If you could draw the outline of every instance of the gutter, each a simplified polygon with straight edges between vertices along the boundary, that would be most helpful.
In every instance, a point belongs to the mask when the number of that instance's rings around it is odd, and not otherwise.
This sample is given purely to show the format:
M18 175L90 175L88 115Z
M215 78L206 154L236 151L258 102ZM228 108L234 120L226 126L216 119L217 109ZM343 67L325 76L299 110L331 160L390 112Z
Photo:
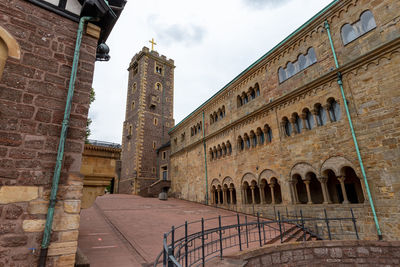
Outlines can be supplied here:
M69 123L72 103L78 67L83 31L85 24L89 21L94 21L102 26L110 28L110 24L113 26L118 18L113 11L106 0L80 0L82 2L81 16L79 20L73 61L69 84L67 97L58 148L57 157L52 183L49 204L42 241L38 265L38 267L45 267L48 253L48 249L50 242L53 223L55 206L57 201L57 195L61 171L63 163L65 145ZM103 57L108 54L108 51L100 51L105 53L101 56L99 56L99 49L97 49L96 56L96 60L101 60L106 61L108 57ZM99 41L105 41L108 32L102 32ZM122 2L123 6L126 2Z
M382 240L383 238L380 228L374 204L370 190L364 166L360 152L354 128L348 106L346 97L343 86L342 75L338 70L337 75L337 82L340 88L342 97L346 112L354 144L358 159L362 174L366 189L370 205L372 212L375 225L378 236L378 240ZM335 63L336 69L340 68L334 47L333 41L331 35L330 28L329 24L327 20L325 20L325 28L327 32L329 38L330 44L334 59Z
M209 196L208 195L208 179L207 162L207 153L205 137L205 122L204 115L204 111L203 109L202 118L203 141L204 152L205 168L205 186L206 190L205 199L205 204L208 205Z
M45 267L47 258L48 250L49 242L50 244L51 233L54 215L54 211L57 199L56 200L57 194L64 154L64 148L66 140L67 133L70 116L72 102L74 91L79 59L83 30L85 23L95 18L86 16L80 19L77 35L75 49L69 85L68 92L62 125L61 133L58 148L57 159L53 178L48 211L43 236L39 260L39 267Z

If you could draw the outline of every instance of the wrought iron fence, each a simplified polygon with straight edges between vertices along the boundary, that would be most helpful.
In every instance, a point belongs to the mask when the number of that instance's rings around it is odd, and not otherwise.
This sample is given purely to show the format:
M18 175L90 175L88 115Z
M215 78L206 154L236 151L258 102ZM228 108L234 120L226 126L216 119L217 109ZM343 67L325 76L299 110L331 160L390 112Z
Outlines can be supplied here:
M312 217L305 217L301 211L297 214L281 214L278 210L277 215L277 219L273 220L262 218L257 212L257 216L249 216L237 213L236 215L228 216L221 216L213 218L194 221L176 227L172 226L171 230L163 235L163 249L154 262L154 267L161 265L170 267L171 266L184 267L193 266L204 266L206 262L216 257L222 257L229 254L249 248L261 247L268 244L281 243L297 241L344 239L359 239L359 236L355 217L352 209L350 209L349 217L329 217L325 209L323 218Z

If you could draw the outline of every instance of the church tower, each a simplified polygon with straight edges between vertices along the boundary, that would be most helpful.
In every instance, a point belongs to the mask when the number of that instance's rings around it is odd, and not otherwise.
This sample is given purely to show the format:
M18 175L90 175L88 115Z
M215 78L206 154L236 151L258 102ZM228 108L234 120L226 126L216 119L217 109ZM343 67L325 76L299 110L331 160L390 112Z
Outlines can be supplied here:
M123 125L122 144L121 167L121 177L119 188L119 193L131 193L138 194L142 190L154 182L159 179L159 169L157 157L157 149L166 144L169 140L168 130L174 126L173 114L174 62L172 59L168 59L163 55L160 56L157 52L144 46L143 49L133 57L128 69L129 73L125 120Z

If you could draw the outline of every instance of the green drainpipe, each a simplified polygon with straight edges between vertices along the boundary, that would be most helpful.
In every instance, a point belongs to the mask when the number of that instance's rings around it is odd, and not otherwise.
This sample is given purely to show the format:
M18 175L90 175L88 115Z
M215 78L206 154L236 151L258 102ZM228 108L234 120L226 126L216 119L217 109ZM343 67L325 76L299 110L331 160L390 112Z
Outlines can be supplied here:
M204 151L205 169L205 183L206 193L205 198L206 204L207 206L209 201L208 190L208 182L207 165L207 152L206 148L205 133L205 124L204 115L204 111L203 109L202 116L202 120L203 126L202 124L203 136L203 143Z
M41 247L39 262L39 267L45 267L46 263L48 248L50 242L51 232L54 214L54 211L56 203L56 199L62 164L63 157L64 153L64 149L69 121L71 109L72 100L73 96L78 65L79 59L80 49L82 38L83 30L85 23L93 19L93 17L82 17L80 20L78 29L75 49L72 68L71 72L69 85L68 92L65 109L60 138L58 149L57 159L53 178L50 198L46 221Z
M345 107L346 113L350 127L353 140L357 154L358 159L366 189L374 220L379 240L382 240L382 234L380 228L379 223L375 209L373 200L371 194L366 175L358 144L351 117L347 103L347 101L343 87L342 76L340 72L337 73L338 77L337 82L340 87L344 105ZM325 21L325 28L327 31L335 63L337 69L340 67L338 62L331 35L330 28L328 21Z

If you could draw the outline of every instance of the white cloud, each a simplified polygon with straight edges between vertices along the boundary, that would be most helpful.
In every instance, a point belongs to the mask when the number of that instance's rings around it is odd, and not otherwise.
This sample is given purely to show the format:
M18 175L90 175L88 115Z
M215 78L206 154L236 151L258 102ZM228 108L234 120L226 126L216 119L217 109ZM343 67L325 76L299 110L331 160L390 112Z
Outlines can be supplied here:
M235 1L229 0L205 0L201 1L165 0L129 0L107 43L110 48L111 61L107 62L97 62L96 66L93 86L96 92L96 99L90 110L90 116L93 120L90 138L121 143L122 126L125 116L125 112L128 75L127 68L132 57L145 46L149 47L149 40L154 36L158 45L154 48L161 54L174 59L176 66L175 73L174 116L177 123L219 90L241 72L324 7L329 4L330 0L292 0L278 7L274 1L246 0ZM266 7L273 6L278 8L264 8L255 12L254 8L243 8L244 1L253 6L266 2Z

